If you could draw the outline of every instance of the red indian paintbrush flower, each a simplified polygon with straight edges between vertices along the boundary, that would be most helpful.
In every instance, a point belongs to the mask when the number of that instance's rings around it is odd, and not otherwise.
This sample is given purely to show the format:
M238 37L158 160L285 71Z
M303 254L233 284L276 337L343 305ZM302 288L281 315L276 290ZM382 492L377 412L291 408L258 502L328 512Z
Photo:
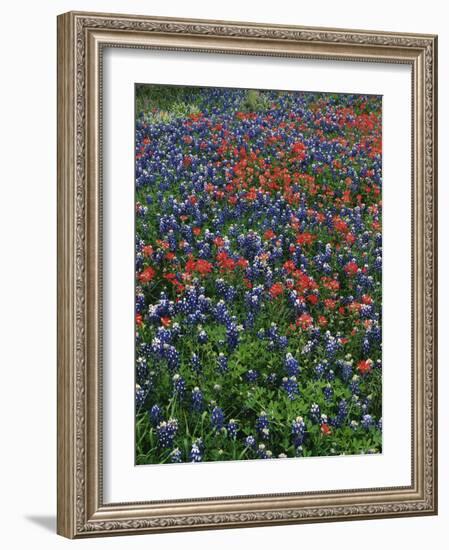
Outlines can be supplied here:
M140 273L138 277L139 281L143 283L147 283L151 281L154 277L156 273L154 269L150 266L148 266Z
M358 269L357 263L353 261L349 262L345 265L344 270L348 276L353 276L357 273Z
M316 238L317 237L309 232L303 232L305 233L301 233L296 236L296 242L301 245L308 245L313 243Z
M327 423L323 423L321 426L321 432L324 436L328 436L331 435L332 432L330 427Z
M223 251L222 251L217 254L217 262L221 270L226 271L230 271L234 270L236 264L234 260L228 256L227 252Z
M302 313L298 318L296 322L297 326L298 326L303 329L308 329L313 323L313 318L307 313Z
M358 363L357 368L358 371L362 374L368 374L372 369L372 362L371 358L366 360L362 360Z
M294 154L295 160L304 160L306 155L306 149L305 145L301 142L297 142L295 143L294 143L291 149L292 153Z
M284 287L281 282L277 282L272 285L269 292L272 298L276 298L281 295L284 291Z
M211 263L205 260L201 259L200 259L196 261L195 270L197 272L202 275L206 275L212 271L213 267Z

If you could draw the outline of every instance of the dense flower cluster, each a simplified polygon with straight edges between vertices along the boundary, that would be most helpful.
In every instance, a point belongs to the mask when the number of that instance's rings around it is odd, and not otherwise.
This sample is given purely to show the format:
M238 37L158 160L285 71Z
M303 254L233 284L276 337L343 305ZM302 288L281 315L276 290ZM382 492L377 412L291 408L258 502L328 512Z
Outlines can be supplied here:
M155 103L136 115L136 455L138 464L372 453L381 451L382 310L381 97L375 96L179 87L174 105L163 112Z

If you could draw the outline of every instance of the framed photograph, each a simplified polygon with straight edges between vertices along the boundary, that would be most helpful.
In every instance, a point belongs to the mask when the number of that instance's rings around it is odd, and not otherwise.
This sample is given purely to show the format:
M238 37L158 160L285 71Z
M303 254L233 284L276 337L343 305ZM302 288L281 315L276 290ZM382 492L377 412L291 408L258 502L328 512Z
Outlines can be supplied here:
M58 533L69 538L110 535L437 514L437 246L436 235L437 37L431 35L70 12L58 17Z

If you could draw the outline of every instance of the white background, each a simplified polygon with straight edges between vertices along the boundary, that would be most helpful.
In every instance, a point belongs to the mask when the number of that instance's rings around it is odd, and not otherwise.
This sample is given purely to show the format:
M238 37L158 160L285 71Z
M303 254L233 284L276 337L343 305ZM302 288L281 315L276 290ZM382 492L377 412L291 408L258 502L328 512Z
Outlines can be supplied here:
M214 548L272 548L275 544L367 550L391 545L397 537L405 549L445 548L449 527L449 476L447 467L449 444L444 432L449 420L449 401L445 395L449 386L447 334L449 327L446 313L449 298L447 285L440 284L440 427L440 513L438 517L370 521L132 537L70 542L54 535L56 504L56 183L56 14L73 9L281 23L435 33L440 34L440 123L439 146L443 162L449 146L448 105L443 99L449 96L448 19L442 2L389 2L381 0L364 5L357 1L307 3L288 0L245 2L229 0L224 3L166 0L162 3L104 0L46 2L35 3L19 1L2 6L2 78L0 109L1 154L0 173L1 189L0 212L2 259L0 275L1 339L0 351L2 372L0 401L2 425L1 486L2 545L6 548L61 548L66 546L132 548L169 548L175 545L198 550ZM448 163L440 162L440 276L442 283L447 277L449 262L446 237L449 229L449 218L446 214L449 197L447 182L449 175Z
M411 322L407 313L411 307L411 235L411 160L410 151L411 129L411 68L404 65L319 61L247 56L230 56L111 48L105 52L103 69L104 83L104 271L104 497L105 503L258 494L411 485L411 424L404 419L410 418L411 354L404 354L411 346ZM134 358L134 223L134 150L131 146L134 135L134 82L146 82L214 86L267 88L275 84L277 88L378 94L382 96L383 182L383 428L383 451L380 455L315 458L279 461L238 461L192 464L134 466L134 371L122 366L133 364Z

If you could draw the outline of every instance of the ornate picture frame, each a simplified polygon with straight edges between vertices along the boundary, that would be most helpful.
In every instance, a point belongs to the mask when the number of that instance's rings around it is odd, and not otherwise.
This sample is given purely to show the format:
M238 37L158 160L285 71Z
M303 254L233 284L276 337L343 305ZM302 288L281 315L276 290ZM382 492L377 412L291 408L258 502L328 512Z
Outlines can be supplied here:
M71 12L58 16L58 496L57 532L68 538L314 522L428 515L437 514L437 36L429 35L289 26L107 14ZM265 494L262 485L260 494L252 495L152 501L150 493L147 502L105 503L103 498L102 389L103 360L102 177L102 55L105 47L148 49L343 61L403 64L411 67L412 173L412 263L410 272L412 280L411 421L411 484L406 486L316 491L300 493Z

